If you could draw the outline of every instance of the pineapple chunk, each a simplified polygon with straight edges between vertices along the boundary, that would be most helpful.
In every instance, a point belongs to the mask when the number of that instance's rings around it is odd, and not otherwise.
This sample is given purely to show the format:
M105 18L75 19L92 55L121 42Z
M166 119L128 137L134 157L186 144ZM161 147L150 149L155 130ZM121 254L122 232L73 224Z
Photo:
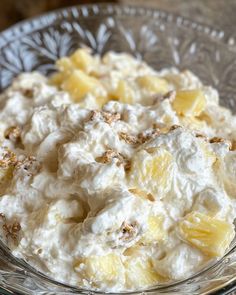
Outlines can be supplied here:
M87 50L83 49L79 49L75 51L70 57L71 62L72 62L75 67L76 68L80 69L85 72L88 73L90 69L94 62L93 58Z
M172 104L173 107L177 114L187 116L196 116L200 115L205 108L206 104L206 100L204 95L202 91L200 90L181 90L176 92L176 96Z
M140 151L136 154L132 160L131 164L131 168L129 174L129 182L131 187L135 187L152 194L155 196L159 193L164 193L168 188L170 183L170 179L173 169L173 156L166 150L162 148L157 148L151 154L144 150Z
M117 98L120 102L124 103L131 104L134 102L134 93L133 89L129 86L127 82L123 80L119 80L117 88L114 94L115 98Z
M82 100L85 95L89 92L93 91L95 88L100 86L100 84L98 80L92 77L91 77L80 70L75 70L67 77L62 85L63 90L68 91L76 102L78 102Z
M71 72L74 68L73 64L70 58L68 57L62 57L61 59L57 60L56 65L60 72L63 72L64 77L67 73Z
M140 241L141 243L145 244L149 244L162 240L166 238L166 233L163 228L163 216L149 216L148 219L148 228L144 235Z
M107 96L100 96L96 97L96 102L99 108L101 109L105 103L106 104L109 100L109 97Z
M158 93L163 94L169 91L169 88L168 83L165 79L152 75L147 75L145 76L141 76L137 78L137 81L139 85L143 88L147 89L148 91Z
M124 270L124 268L120 258L117 255L113 254L107 254L109 255L101 256L92 256L82 259L75 264L74 267L75 271L80 272L82 277L92 282L92 283L107 282L105 283L113 282L117 280L121 277Z
M179 225L180 232L182 237L193 246L200 250L206 255L213 257L223 256L233 239L235 235L234 229L233 225L226 222L204 214L197 212L190 212Z
M52 86L53 85L60 87L63 82L65 78L65 77L64 73L59 73L61 72L57 73L51 76L49 82Z
M135 256L137 257L131 256L125 261L124 265L126 270L126 284L128 288L142 288L142 287L154 285L160 282L164 282L163 277L162 277L156 272L152 264L152 262L150 258Z

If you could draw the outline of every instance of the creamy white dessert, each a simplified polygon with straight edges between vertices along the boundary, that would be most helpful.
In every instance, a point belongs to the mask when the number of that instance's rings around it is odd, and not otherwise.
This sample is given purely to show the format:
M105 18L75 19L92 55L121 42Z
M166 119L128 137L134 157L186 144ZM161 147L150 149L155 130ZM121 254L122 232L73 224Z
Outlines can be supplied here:
M104 57L92 56L87 49L80 49L71 56L58 61L59 73L51 78L47 78L38 73L23 73L0 95L0 136L1 142L0 157L0 232L2 240L6 242L14 255L25 260L44 273L61 282L86 288L117 292L145 288L161 283L183 279L198 271L205 265L223 256L229 249L235 235L234 222L236 215L236 153L235 149L236 133L236 117L228 110L220 106L217 91L210 86L206 86L190 71L180 72L176 69L167 69L157 72L146 64L128 55L109 52Z

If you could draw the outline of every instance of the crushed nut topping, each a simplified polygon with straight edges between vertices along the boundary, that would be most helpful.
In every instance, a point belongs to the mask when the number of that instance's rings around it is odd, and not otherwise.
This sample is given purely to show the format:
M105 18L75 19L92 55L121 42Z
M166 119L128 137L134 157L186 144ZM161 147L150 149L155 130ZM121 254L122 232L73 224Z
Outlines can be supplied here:
M107 163L111 163L112 159L116 158L117 160L118 158L117 165L117 166L124 165L124 169L127 170L130 168L130 161L125 158L121 153L118 153L118 152L111 149L106 150L104 153L101 157L97 157L95 160L100 163L107 164Z
M231 151L235 151L236 149L236 140L233 140L231 143L230 151L231 149Z
M5 130L4 135L4 136L6 139L10 139L11 141L15 142L19 141L20 137L21 131L19 127L20 126L12 126Z
M229 150L232 150L233 148L233 142L229 140L219 137L214 137L210 139L209 138L209 143L224 143L228 144Z
M5 168L5 169L9 167L10 166L15 166L17 163L17 158L15 154L6 147L4 147L2 153L0 157L1 158L0 161L0 168Z
M170 102L174 102L172 101L174 100L176 95L176 91L172 90L168 92L163 95L159 94L154 95L153 98L153 104L159 103L160 102L166 99L170 100Z
M196 131L195 136L196 138L200 138L204 140L206 142L208 142L208 137L205 135L201 133L197 132Z
M91 121L95 120L95 118L99 116L100 112L95 110L93 110L90 112L89 121L91 120Z
M7 239L11 238L13 241L17 241L19 231L21 230L21 224L20 226L19 222L15 221L11 224L7 224L7 221L5 215L6 214L0 213L0 218L2 219L3 223L2 228L5 233Z
M174 130L178 128L182 128L182 126L175 124L171 126L169 130L169 132Z
M155 128L157 129L154 129L148 132L143 132L138 134L138 141L141 145L142 144L146 142L152 138L156 137L157 136L161 134L159 133L161 133L159 128Z
M195 136L198 138L202 138L207 139L207 136L203 135L205 134L199 133L195 133Z
M131 135L124 132L120 132L119 135L120 140L124 140L127 143L133 145L142 144L153 138L154 138L159 135L160 135L161 132L159 128L155 128L155 129L150 130L139 133L137 136Z
M222 138L218 137L214 137L210 139L209 142L212 143L222 143L226 142L226 140Z
M174 100L176 95L176 91L172 90L170 91L165 94L164 94L163 98L165 99L169 99L171 103L172 101L173 103L173 99Z
M136 136L130 135L124 132L120 132L119 135L120 140L124 140L126 143L134 145L138 144L139 142L138 138Z
M109 124L110 124L117 121L121 119L121 115L118 113L111 113L102 111L104 112L101 113L103 117L105 122Z
M31 156L29 156L21 160L20 160L17 162L16 169L22 169L28 172L30 176L36 173L40 170L41 166L39 162L37 161L35 157Z
M122 239L126 241L128 241L135 237L136 236L138 231L137 228L137 224L138 226L137 222L134 222L130 224L126 223L128 222L123 222L121 228L121 230L123 234Z
M121 115L118 113L112 113L103 111L99 112L101 111L93 111L95 110L91 111L89 120L94 120L98 117L101 116L101 117L106 123L110 124L117 121L121 119Z
M33 89L27 88L23 89L21 91L24 96L28 98L33 98L34 94L34 93Z
M131 193L140 197L144 199L146 199L152 202L156 201L155 200L154 196L150 193L147 193L141 190L135 188L131 188L130 190L129 188L129 192L131 192Z

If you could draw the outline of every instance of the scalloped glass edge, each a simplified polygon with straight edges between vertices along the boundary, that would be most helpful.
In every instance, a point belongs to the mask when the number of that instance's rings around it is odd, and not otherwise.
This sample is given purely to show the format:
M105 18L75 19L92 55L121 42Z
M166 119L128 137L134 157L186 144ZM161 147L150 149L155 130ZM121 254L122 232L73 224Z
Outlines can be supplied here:
M78 18L76 17L88 18L92 16L111 16L115 15L130 16L136 16L143 15L159 19L164 22L183 27L189 28L218 42L227 46L227 50L236 53L236 47L231 46L233 39L223 31L215 29L199 23L197 23L177 15L172 14L152 8L125 6L110 4L100 4L76 6L58 10L19 23L4 31L0 35L0 48L7 45L16 38L19 38L50 25L56 20L70 17ZM80 289L57 282L34 269L24 261L13 256L5 245L0 240L0 263L5 264L4 269L0 269L0 290L6 294L13 294L13 292L20 292L20 294L80 294L85 294L89 295L96 294L119 294L117 293L107 293L88 290ZM131 292L127 292L122 294L140 294L144 295L148 294L152 295L157 294L226 294L236 288L236 248L235 244L225 256L215 263L202 270L193 276L184 280L168 284L159 285L148 289Z

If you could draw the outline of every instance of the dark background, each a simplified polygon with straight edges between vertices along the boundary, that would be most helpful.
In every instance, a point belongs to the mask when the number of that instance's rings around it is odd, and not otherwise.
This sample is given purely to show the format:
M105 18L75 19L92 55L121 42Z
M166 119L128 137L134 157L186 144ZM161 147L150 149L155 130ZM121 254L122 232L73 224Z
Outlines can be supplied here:
M230 34L234 35L236 38L236 0L109 0L96 0L40 0L0 0L0 31L21 20L55 9L63 7L81 4L108 2L124 4L141 5L150 5L170 12L179 14L193 20L204 23L223 30Z
M79 0L0 0L0 30L3 30L13 24L21 20L37 15L41 14L47 11L53 10L59 8L69 6L81 4L98 3L113 2L111 3L119 2L115 0L106 1L108 0L99 1Z

